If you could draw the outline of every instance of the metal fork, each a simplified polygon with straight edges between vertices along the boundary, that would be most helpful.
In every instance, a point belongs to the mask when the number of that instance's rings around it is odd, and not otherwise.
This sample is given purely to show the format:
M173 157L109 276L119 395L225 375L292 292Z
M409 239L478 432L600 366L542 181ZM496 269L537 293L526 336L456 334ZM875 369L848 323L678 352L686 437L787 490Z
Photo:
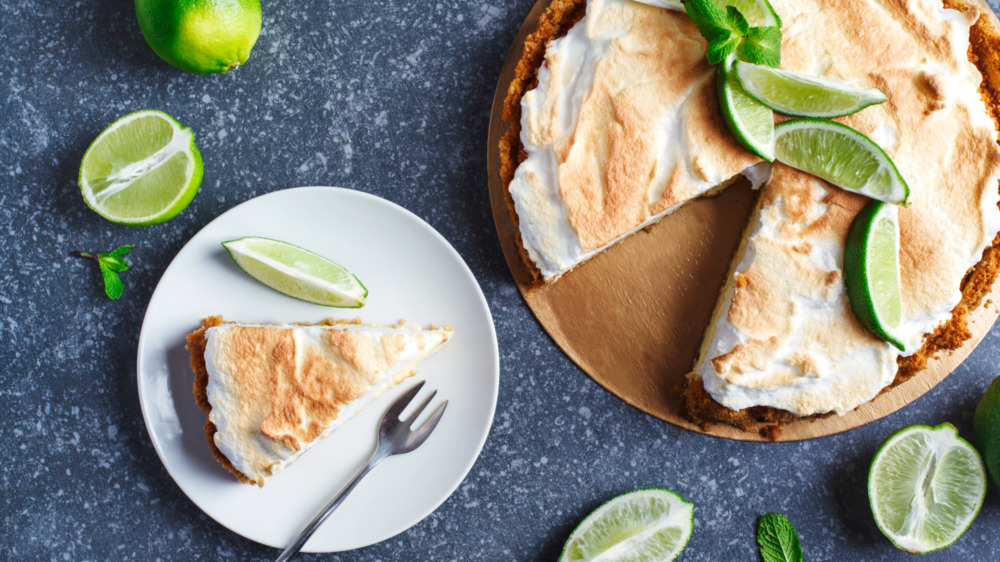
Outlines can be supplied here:
M400 421L399 416L427 381L421 381L397 399L386 411L381 420L378 431L376 445L366 464L349 482L319 513L312 521L278 557L275 562L286 561L299 551L306 542L355 487L359 481L373 469L379 462L391 456L411 452L422 444L436 427L443 414L448 402L444 401L419 428L412 430L411 426L438 392L433 391L408 419Z

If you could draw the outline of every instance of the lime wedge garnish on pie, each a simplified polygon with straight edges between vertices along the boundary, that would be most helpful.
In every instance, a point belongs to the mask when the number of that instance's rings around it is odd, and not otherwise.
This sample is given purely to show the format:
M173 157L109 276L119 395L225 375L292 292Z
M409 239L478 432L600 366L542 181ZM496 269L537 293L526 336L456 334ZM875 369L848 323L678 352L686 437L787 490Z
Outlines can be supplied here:
M947 423L934 427L917 425L904 428L891 436L881 445L871 464L868 482L868 491L871 508L877 525L882 532L897 547L912 553L924 554L945 548L957 540L974 520L982 505L986 491L986 473L980 456L971 445L959 436L955 427Z
M775 157L774 147L775 135L773 112L746 93L732 69L736 57L732 56L719 66L716 75L716 89L721 111L725 122L731 134L745 149L768 161L773 161Z
M831 121L807 118L790 120L775 126L775 158L785 164L821 178L842 188L858 192L875 199L905 205L909 196L909 187L890 158L881 148L865 135L845 125Z
M80 168L79 185L86 203L101 216L116 223L138 226L157 224L172 218L184 209L197 193L203 175L202 158L194 142L193 133L164 112L153 110L142 110L124 116L105 129L93 142L84 155Z
M781 26L781 21L777 14L767 0L716 0L716 4L723 9L729 6L735 6L747 20L750 26ZM685 8L680 0L633 0L641 3L683 12Z
M228 241L222 244L239 267L256 280L288 296L321 305L342 308L358 308L364 305L368 291L356 276L341 266L319 255L294 245L270 239L257 237L245 237L236 240Z
M884 102L888 99L881 90L874 88L858 88L840 81L776 69L739 60L735 65L734 69L745 91L759 101L775 111L791 116L829 118L849 115L871 105Z
M670 490L652 488L633 491L612 499L587 516L573 532L565 545L559 562L578 561L647 560L666 561L675 559L686 546L693 529L693 505Z
M902 309L898 255L899 251L899 231L896 206L872 200L856 217L850 228L845 248L844 261L844 275L847 292L851 306L860 323L872 333L903 351L905 347L893 333L900 323Z

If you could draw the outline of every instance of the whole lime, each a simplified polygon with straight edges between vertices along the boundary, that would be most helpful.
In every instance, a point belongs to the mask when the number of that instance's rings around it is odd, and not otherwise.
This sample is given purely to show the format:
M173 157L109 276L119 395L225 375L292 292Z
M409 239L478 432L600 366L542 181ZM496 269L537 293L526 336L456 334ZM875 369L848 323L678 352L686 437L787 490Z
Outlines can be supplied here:
M260 34L262 19L260 0L135 0L137 19L145 40L159 56L172 65L184 71L201 74L212 73L225 73L238 67L245 63Z
M1000 490L1000 377L997 377L988 388L976 409L973 421L978 448L984 459L989 474L994 485Z

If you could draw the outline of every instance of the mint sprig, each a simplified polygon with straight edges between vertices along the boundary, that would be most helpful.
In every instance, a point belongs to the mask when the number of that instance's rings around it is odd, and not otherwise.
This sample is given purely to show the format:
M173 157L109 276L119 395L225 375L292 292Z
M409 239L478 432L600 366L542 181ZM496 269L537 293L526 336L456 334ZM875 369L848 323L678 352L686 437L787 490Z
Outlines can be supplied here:
M132 250L134 246L126 245L106 253L93 254L85 252L71 252L70 256L91 259L96 261L100 269L105 286L105 292L109 299L114 300L120 299L124 292L124 286L118 274L129 269L131 265L122 256Z
M778 513L769 513L760 518L757 531L757 539L764 562L802 562L803 558L799 538L791 522L785 515Z
M744 15L734 6L728 6L724 11L712 0L682 0L685 9L700 32L708 43L707 57L710 64L718 64L734 53L752 63L776 67L780 65L781 32L778 26L750 26Z

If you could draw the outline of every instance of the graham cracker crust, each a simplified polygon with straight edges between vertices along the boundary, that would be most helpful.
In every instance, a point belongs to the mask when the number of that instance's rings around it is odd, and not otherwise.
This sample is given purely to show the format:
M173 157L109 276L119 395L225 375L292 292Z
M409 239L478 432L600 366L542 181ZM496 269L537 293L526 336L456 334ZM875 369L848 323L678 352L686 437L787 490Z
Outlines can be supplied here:
M585 14L586 0L553 0L540 18L536 30L526 38L522 57L518 63L504 102L503 120L510 125L499 144L501 168L500 177L504 187L505 199L515 225L518 226L518 217L508 188L518 165L526 159L527 155L520 141L521 121L521 99L524 94L537 86L537 72L544 62L545 50L550 41L564 36ZM951 318L926 337L923 346L914 355L898 358L898 371L893 382L884 392L908 380L926 368L928 359L939 353L956 350L972 336L967 325L967 315L982 304L983 297L989 293L1000 269L1000 233L984 251L981 260L969 270L961 284L962 298L953 310ZM783 425L802 418L784 410L763 406L731 411L714 400L705 389L700 378L690 376L685 386L680 392L681 401L690 420L704 427L712 423L723 423L748 432L757 430L765 439L778 440ZM985 14L970 29L969 60L976 65L983 77L979 92L1000 131L1000 34ZM531 272L536 283L541 283L541 274L528 255L518 232L517 241L522 259ZM944 7L962 11L981 8L963 0L943 0ZM807 419L824 418L833 413L809 415Z

